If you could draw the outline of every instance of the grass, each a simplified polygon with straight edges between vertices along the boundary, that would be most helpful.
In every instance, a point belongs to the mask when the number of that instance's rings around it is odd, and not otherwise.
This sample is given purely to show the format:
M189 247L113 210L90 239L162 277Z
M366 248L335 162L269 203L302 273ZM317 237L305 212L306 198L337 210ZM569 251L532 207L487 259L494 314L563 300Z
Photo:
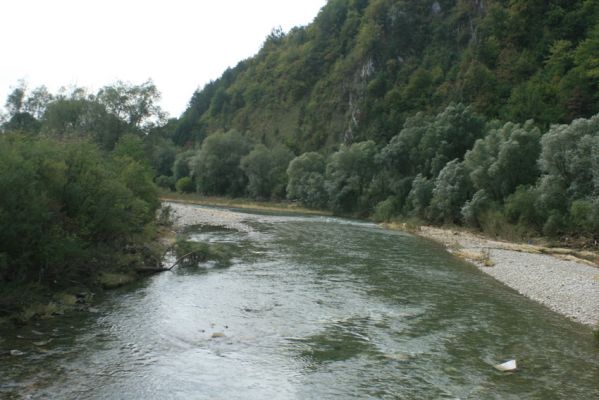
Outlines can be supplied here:
M99 277L99 282L104 289L114 289L128 284L134 282L137 278L135 274L131 273L126 274L122 273L102 273Z

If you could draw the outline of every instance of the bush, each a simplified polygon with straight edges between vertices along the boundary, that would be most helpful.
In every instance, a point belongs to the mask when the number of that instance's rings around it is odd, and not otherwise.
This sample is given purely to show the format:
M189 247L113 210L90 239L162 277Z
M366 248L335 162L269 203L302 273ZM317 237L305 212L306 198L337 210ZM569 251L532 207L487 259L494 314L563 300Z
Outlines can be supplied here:
M570 209L570 213L572 224L572 229L574 229L581 233L588 234L596 237L599 233L599 199L588 199L586 200L578 200L573 202Z
M189 193L194 192L194 185L193 180L189 177L184 177L179 179L176 183L176 188L177 192L184 193Z
M289 165L287 171L288 178L287 193L288 199L300 201L304 206L314 208L321 208L325 207L327 200L327 195L324 184L325 162L325 158L318 153L313 152L309 152L301 155L292 160Z
M375 206L374 211L372 218L375 222L381 222L390 221L397 213L397 201L395 197L390 197L385 200L379 203Z
M107 157L96 146L86 142L61 142L45 139L31 140L16 136L5 136L0 138L0 207L0 282L19 285L37 282L44 287L57 287L68 285L73 281L90 283L101 270L123 264L128 249L146 240L146 228L153 219L159 202L153 185L145 169L136 161L122 158L117 160Z
M539 231L542 226L545 219L538 204L538 192L533 188L523 186L519 186L515 193L511 195L506 199L505 208L505 214L509 222L528 226Z
M485 212L488 211L492 204L487 195L485 190L479 190L474 194L473 198L465 203L461 210L462 215L465 223L470 226L476 228L481 228L481 220Z
M562 214L556 212L551 214L545 223L543 227L543 235L550 237L556 237L565 232L567 228L566 220Z
M244 194L246 188L247 182L246 176L240 168L240 162L243 157L250 152L251 144L247 138L235 131L228 131L230 132L212 134L205 139L198 154L191 162L192 175L196 181L199 191L205 194L216 195L238 196Z
M211 244L200 242L185 240L178 240L175 245L175 252L178 259L184 257L186 258L181 263L181 265L188 266L196 266L200 263L211 261L215 261L217 267L228 267L231 263L231 252L226 249L222 244Z
M172 191L176 190L176 180L174 176L170 176L160 175L162 176L158 176L155 180L156 185L162 188L171 190Z

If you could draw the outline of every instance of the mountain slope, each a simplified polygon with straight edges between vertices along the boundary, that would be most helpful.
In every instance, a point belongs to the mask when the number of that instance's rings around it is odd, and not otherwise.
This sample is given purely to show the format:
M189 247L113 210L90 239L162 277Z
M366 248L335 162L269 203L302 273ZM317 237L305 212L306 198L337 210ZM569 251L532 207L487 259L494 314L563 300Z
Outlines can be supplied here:
M378 143L385 143L400 130L406 118L419 111L430 113L438 112L454 101L471 104L476 111L488 117L520 122L533 118L542 127L580 117L588 117L599 111L599 17L597 1L451 0L427 1L405 0L330 0L310 26L292 29L287 35L274 30L257 55L224 72L221 77L195 93L180 120L175 136L177 144L199 142L215 131L234 129L268 145L284 143L297 153L336 146L340 143L371 139Z

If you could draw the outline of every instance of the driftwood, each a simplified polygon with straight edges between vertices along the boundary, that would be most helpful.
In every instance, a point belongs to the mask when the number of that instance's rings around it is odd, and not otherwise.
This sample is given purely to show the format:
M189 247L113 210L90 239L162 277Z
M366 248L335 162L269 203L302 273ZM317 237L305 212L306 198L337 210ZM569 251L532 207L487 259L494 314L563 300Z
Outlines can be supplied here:
M150 274L163 272L170 271L182 261L191 256L199 252L200 251L193 251L183 256L178 259L169 267L162 267L160 263L155 267L143 266L135 268L135 271L139 273L148 273Z
M174 262L167 270L171 270L182 261L194 254L198 253L200 251L193 251L181 257Z

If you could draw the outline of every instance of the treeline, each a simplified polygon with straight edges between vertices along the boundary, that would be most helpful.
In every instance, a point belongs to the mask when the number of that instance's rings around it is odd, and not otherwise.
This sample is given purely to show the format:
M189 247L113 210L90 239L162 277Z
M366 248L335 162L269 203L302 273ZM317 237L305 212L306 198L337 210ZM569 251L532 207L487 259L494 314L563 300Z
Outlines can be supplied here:
M198 149L179 153L174 164L172 178L162 177L158 182L184 192L197 192L208 195L247 196L257 199L293 199L308 207L327 209L339 214L371 217L379 221L412 218L435 224L460 224L483 230L490 234L518 238L539 235L551 236L571 235L595 238L599 236L599 116L575 120L571 124L553 125L544 133L531 120L521 124L509 122L489 121L469 107L457 103L434 115L419 113L407 119L403 128L385 144L378 145L373 141L358 142L329 153L307 152L295 157L290 150L281 145L269 148L260 143L254 144L247 138L235 131L210 135Z
M599 72L597 61L599 42L599 2L592 0L471 0L330 0L322 9L311 25L292 29L288 34L276 30L266 39L259 53L224 72L222 76L194 94L175 131L174 140L180 146L200 143L213 132L235 129L266 145L284 144L297 154L335 148L338 144L372 140L379 144L387 142L402 129L406 120L418 112L437 114L453 103L467 104L487 118L524 123L531 118L544 131L553 123L568 123L578 118L588 118L599 112Z
M0 137L0 316L12 314L37 296L71 287L88 288L97 285L100 274L107 271L131 272L134 264L144 263L152 255L147 245L155 236L155 216L160 204L153 179L156 173L151 165L160 165L161 155L168 151L169 147L162 148L157 137L164 127L159 110L154 104L159 95L151 81L138 86L121 83L104 88L95 95L78 88L53 96L43 87L28 92L23 84L18 85L8 97L6 105L8 112ZM172 160L167 160L167 169L171 168Z

